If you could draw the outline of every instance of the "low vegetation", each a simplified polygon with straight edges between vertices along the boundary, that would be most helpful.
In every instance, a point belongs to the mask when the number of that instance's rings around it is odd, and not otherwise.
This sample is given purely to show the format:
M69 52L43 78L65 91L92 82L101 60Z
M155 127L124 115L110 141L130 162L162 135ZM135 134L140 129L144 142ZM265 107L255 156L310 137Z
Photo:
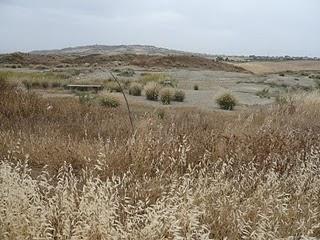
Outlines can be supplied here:
M112 96L105 96L101 98L100 101L101 106L106 107L116 108L117 107L121 104L120 103L118 99Z
M270 92L269 88L265 88L262 90L257 92L256 95L260 97L261 98L266 98L270 99L271 96L269 90Z
M106 88L111 92L121 92L122 90L120 85L119 87L119 84L113 81L111 81L106 84Z
M283 104L277 104L260 109L235 112L206 112L177 109L158 112L133 106L134 132L132 132L125 107L110 108L95 104L82 104L76 99L42 98L31 92L20 90L8 84L2 78L0 87L0 239L91 239L130 239L134 240L167 239L268 239L320 238L320 215L319 211L320 193L320 107L320 93L316 92L282 97L288 100Z
M176 90L174 91L173 100L179 102L183 102L185 98L185 92L182 90Z
M160 94L159 92L161 102L163 103L161 104L168 105L171 103L172 95L172 90L168 88L163 88L162 90L161 88Z
M157 83L153 82L148 83L144 88L145 94L147 100L156 101L158 100L159 93L160 89L160 87Z
M233 110L237 103L237 102L234 96L230 93L224 93L216 99L216 101L220 108L224 110Z
M198 89L199 91L199 86L198 85L194 85L193 88L193 89L197 91Z
M177 81L174 79L173 79L168 75L161 73L147 73L143 74L141 79L139 81L141 84L146 85L146 84L154 82L165 87L176 87L177 85Z
M130 85L129 90L129 94L135 96L141 96L142 90L143 89L142 85L137 83L134 83Z

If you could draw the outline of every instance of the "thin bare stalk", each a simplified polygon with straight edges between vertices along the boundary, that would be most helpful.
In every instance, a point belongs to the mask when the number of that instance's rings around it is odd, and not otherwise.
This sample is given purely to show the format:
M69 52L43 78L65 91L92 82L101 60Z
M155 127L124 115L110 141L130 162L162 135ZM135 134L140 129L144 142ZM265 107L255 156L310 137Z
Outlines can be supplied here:
M127 108L130 122L131 124L132 132L134 132L134 127L133 122L132 115L129 105L128 101L121 85L119 81L114 75L111 71L109 72L112 77L116 83L117 83L120 88L126 103Z

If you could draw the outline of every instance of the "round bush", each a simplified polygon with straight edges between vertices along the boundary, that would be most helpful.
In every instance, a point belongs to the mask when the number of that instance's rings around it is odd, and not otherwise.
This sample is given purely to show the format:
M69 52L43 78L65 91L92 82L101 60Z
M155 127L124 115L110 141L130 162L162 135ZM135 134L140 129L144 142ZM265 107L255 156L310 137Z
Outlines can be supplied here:
M195 90L199 90L199 86L198 85L194 85L193 89Z
M144 89L145 91L146 98L147 100L156 101L158 100L159 92L159 86L155 83L151 82L146 85Z
M237 102L234 96L229 93L225 93L217 98L216 101L220 108L226 110L234 110L232 109L236 106Z
M132 84L131 85L129 89L129 94L135 96L141 96L142 88L142 86L140 84L134 83Z
M110 107L115 108L119 106L120 105L119 101L115 98L111 96L106 96L101 99L100 100L100 105L106 107Z
M160 98L161 102L165 105L169 105L171 103L172 95L171 90L167 88L165 88L161 90L160 93Z
M107 89L111 92L121 92L121 87L115 82L109 82L107 86Z
M174 95L173 100L179 102L183 102L185 98L185 92L181 90L176 90L174 93Z

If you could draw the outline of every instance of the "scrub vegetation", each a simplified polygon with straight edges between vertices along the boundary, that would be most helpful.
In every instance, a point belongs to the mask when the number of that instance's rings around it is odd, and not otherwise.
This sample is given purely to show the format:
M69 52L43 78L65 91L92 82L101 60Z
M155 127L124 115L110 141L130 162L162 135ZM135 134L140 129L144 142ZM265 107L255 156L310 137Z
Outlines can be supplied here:
M320 95L317 91L281 96L285 100L260 109L226 112L222 111L210 112L188 109L171 109L152 111L133 106L134 132L132 132L125 107L111 108L96 104L81 104L77 98L43 98L30 91L25 91L8 84L2 76L0 83L0 239L146 239L287 239L291 237L320 237L320 134Z

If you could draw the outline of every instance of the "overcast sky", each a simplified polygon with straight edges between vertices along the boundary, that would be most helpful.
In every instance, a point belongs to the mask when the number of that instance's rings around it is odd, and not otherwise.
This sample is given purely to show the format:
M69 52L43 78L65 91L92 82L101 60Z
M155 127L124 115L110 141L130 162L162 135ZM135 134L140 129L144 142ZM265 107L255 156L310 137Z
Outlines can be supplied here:
M0 0L0 52L27 51L38 49L50 49L93 44L115 45L124 44L144 44L189 51L216 54L255 55L273 55L320 56L320 0L314 0L49 0Z

